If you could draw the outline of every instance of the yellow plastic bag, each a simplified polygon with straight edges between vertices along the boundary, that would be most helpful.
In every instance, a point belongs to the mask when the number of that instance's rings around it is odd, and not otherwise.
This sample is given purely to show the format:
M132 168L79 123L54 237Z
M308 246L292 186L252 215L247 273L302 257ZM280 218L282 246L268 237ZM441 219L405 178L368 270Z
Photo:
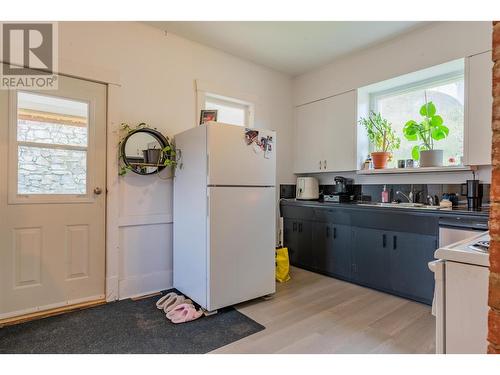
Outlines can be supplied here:
M290 280L289 270L290 268L288 250L286 247L276 249L276 280L279 282L285 282Z

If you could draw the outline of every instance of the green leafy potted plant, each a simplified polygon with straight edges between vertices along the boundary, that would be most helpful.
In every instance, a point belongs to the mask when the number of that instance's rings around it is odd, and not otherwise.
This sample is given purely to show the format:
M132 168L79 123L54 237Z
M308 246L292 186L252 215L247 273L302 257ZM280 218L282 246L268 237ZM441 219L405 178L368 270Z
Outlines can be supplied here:
M449 129L443 123L443 118L436 114L436 107L432 101L428 102L426 97L426 103L421 107L419 112L423 119L419 122L411 120L406 123L403 129L403 133L406 139L410 141L416 141L421 142L412 148L412 158L420 161L420 167L431 167L442 166L443 162L443 150L438 149L434 149L434 142L444 139L449 135Z
M400 146L400 139L392 127L392 125L388 120L383 118L380 113L376 113L371 110L368 117L360 119L359 123L366 129L368 138L371 144L375 147L375 151L371 153L374 169L382 169L386 168L388 160L393 150L397 150Z

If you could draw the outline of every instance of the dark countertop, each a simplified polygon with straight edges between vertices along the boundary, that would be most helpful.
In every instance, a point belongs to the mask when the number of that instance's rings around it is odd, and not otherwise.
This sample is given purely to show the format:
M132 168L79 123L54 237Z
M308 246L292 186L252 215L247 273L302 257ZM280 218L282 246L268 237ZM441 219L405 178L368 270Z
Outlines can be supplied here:
M485 207L480 210L476 210L472 211L463 206L458 206L451 209L430 209L408 208L398 208L366 205L372 202L363 202L341 203L325 202L317 200L307 200L285 199L281 199L281 203L288 205L321 208L333 208L337 207L345 209L383 210L392 212L425 215L440 216L442 217L452 215L465 216L475 218L473 217L484 219L489 217L489 207Z

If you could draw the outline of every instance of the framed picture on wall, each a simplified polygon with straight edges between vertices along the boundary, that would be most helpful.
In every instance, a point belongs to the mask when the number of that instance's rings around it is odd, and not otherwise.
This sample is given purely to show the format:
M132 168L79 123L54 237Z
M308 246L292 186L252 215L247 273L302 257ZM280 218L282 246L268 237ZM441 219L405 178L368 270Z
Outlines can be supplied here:
M204 124L210 121L217 121L217 110L201 110L200 119L200 125Z

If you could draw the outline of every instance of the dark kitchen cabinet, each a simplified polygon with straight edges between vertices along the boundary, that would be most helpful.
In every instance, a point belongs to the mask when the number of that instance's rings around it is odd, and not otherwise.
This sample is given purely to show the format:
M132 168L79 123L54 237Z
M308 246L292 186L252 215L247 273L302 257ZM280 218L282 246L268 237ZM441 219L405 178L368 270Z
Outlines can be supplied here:
M431 304L433 295L434 283L433 274L428 268L428 264L433 258L434 251L437 247L437 236L403 232L387 231L375 229L353 227L353 281L367 286L386 291L422 302Z
M322 273L346 279L350 279L351 269L351 240L350 242L351 233L350 226L345 225L333 224L326 222L317 221L312 223L312 241L309 248L308 255L302 264L309 269Z
M330 253L328 266L328 272L335 276L348 280L351 278L352 261L351 254L351 229L350 225L336 224L331 225L330 238Z
M290 263L293 265L301 266L310 269L314 262L314 257L312 247L312 222L306 220L292 219L284 219L284 245L288 247Z
M389 236L387 232L382 230L368 228L352 227L352 237L353 243L352 247L353 257L353 280L358 283L379 289L388 290L390 287L389 268Z
M428 267L428 263L434 259L434 252L437 247L437 237L433 236L402 232L392 232L390 235L390 278L391 290L398 294L423 302L430 304L432 302L434 286L434 276Z
M326 222L312 221L284 218L284 243L288 248L290 260L291 264L315 271L346 279L349 279L351 274L351 233L350 226L346 225L333 224Z
M284 243L289 249L291 265L296 266L425 303L430 304L433 296L434 282L433 274L428 268L428 263L434 259L434 253L437 247L438 229L438 220L433 216L401 213L400 211L390 213L357 209L332 208L328 206L313 209L296 205L284 208Z
M284 244L288 249L290 263L294 264L298 264L297 261L299 249L298 236L296 219L292 219L284 218L283 222L284 232L283 238Z
M326 222L314 222L313 227L312 248L311 246L312 253L312 258L310 264L311 268L323 273L327 273L327 266L331 261L331 225Z

